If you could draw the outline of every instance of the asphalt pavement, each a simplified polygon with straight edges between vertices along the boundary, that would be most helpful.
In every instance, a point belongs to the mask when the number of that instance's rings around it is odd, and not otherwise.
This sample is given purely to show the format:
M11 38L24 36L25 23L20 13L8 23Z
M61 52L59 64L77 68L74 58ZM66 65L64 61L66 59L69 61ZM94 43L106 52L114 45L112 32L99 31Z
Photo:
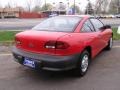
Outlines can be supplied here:
M109 25L110 25L114 28L118 27L119 25L120 27L120 18L111 18L107 19L100 19L104 24Z
M10 52L12 46L8 47L9 46L0 46L0 86L0 90L120 90L120 41L114 41L114 45L111 51L103 51L94 59L93 60L90 66L89 70L85 76L80 78L78 77L73 76L72 71L60 72L52 72L48 71L34 70L20 65L14 61L12 56Z
M37 18L39 19L0 19L0 30L29 30L30 29L41 22L42 21L46 19L44 18L39 18L41 19Z

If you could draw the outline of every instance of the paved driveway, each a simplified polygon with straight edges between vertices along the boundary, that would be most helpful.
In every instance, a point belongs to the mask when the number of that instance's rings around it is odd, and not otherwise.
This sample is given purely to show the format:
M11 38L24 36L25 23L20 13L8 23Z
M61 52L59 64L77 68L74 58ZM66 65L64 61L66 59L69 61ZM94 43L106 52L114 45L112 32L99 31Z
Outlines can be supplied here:
M0 90L120 90L120 41L116 41L115 40L113 49L110 51L102 51L93 61L90 66L88 73L84 77L80 78L74 77L70 71L64 72L55 72L41 71L37 71L24 67L13 61L13 57L12 56L7 50L5 52L4 49L5 50L6 49L10 50L12 48L0 47L1 48L5 48L1 51L4 51L0 55Z

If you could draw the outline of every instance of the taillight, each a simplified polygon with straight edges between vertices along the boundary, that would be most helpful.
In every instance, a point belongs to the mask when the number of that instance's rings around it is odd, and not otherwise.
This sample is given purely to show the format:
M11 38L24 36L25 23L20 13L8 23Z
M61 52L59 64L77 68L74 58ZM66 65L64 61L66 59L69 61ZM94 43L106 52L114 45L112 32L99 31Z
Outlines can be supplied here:
M56 49L67 49L69 46L67 43L59 41L57 41L56 44Z
M66 49L70 46L65 42L59 41L49 41L45 44L45 48L50 49Z
M45 44L45 48L51 49L55 49L56 47L55 48L56 42L57 41L49 41Z

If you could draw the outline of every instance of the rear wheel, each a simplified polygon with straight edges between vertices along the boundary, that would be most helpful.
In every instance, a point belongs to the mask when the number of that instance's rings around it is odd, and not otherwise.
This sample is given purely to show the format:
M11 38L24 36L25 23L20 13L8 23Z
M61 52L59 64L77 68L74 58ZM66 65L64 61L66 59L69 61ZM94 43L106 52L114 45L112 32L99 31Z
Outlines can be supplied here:
M82 52L80 56L78 64L76 69L74 71L76 72L74 74L78 76L84 76L86 73L88 69L90 60L90 55L88 51L86 50Z
M113 39L112 36L108 42L108 44L105 49L107 50L111 50L111 49L113 45Z

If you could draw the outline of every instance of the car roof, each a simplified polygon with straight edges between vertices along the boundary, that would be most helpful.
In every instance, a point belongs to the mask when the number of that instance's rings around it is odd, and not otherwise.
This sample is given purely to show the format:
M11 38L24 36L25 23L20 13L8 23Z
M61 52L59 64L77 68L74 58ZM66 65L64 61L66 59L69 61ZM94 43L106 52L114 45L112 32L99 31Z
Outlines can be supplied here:
M69 17L67 16L72 17L77 17L84 18L88 18L92 17L93 18L95 16L87 15L58 15L60 16Z

